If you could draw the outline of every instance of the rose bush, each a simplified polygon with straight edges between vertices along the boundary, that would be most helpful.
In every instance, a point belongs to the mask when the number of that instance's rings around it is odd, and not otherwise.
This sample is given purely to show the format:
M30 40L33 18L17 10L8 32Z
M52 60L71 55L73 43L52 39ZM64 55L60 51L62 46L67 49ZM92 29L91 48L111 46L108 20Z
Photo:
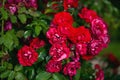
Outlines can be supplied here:
M72 80L90 80L88 79L95 80L103 80L104 78L104 74L101 68L92 68L92 65L87 61L93 58L100 53L103 49L107 47L109 42L108 28L104 20L93 10L86 8L82 8L85 7L80 5L81 1L77 0L42 0L44 1L38 0L2 0L0 3L0 9L1 13L0 14L1 19L0 26L1 24L0 43L0 56L1 60L0 67L1 79L16 80ZM91 78L87 77L89 76L94 76ZM97 75L92 75L93 73ZM96 69L98 69L97 73ZM88 26L84 25L87 24Z

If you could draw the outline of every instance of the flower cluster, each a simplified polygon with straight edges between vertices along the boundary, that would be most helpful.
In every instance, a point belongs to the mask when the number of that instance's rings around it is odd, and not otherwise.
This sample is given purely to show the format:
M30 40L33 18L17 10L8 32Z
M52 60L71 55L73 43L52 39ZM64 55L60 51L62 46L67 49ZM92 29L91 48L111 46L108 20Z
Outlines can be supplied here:
M73 18L69 12L65 12L65 11L57 13L54 17L52 21L49 29L46 34L47 37L52 46L49 51L49 53L51 57L51 59L46 66L46 70L49 72L58 72L62 69L61 66L61 61L63 60L67 60L71 61L64 65L63 69L63 73L66 75L68 75L71 77L75 75L76 73L76 69L79 69L80 67L80 63L79 61L81 58L85 60L88 60L92 58L96 55L98 55L100 51L108 45L109 41L108 33L107 28L107 26L103 20L92 10L86 9L88 8L83 8L81 12L78 15L87 22L90 23L90 28L86 28L85 26L80 26L76 28L73 26L73 22L74 22ZM55 63L58 62L57 64ZM52 66L54 67L51 67Z
M35 38L31 41L30 46L25 45L19 50L17 55L18 57L19 63L24 66L31 66L36 62L38 58L38 54L35 50L40 48L44 46L45 44L45 42L44 41L39 39L40 38Z
M91 35L92 39L88 45L89 45L89 54L92 55L97 55L103 48L107 47L108 43L109 43L109 39L107 27L106 23L96 14L97 13L92 10L86 9L88 8L83 8L81 12L80 14L79 12L79 16L83 19L90 24L90 28L92 36Z
M33 79L40 80L49 80L47 79L55 80L59 78L59 74L61 78L62 77L67 80L69 79L71 80L75 78L78 79L82 78L86 80L87 79L91 77L86 76L92 75L92 77L93 78L97 80L103 80L104 78L104 74L102 70L97 66L95 67L96 71L92 69L91 64L86 60L89 60L100 53L100 51L106 47L108 47L107 46L109 42L109 37L106 23L104 21L95 11L87 9L88 8L83 8L81 7L85 5L81 5L82 1L78 0L1 0L0 3L0 9L1 13L0 14L1 19L0 26L1 24L0 42L0 59L2 59L1 69L5 69L6 70L1 70L0 74L2 73L1 79L11 79L11 74L17 75L12 77L13 79L17 79L19 75L24 78L26 79L23 80L35 80ZM87 26L81 25L81 19L82 19L86 22ZM110 62L114 62L117 61L115 58L112 58ZM6 72L10 74L5 77L4 78L4 74L6 74ZM16 50L18 49L17 54L16 56ZM84 76L88 77L87 78L83 78ZM81 12L79 12L81 8L82 8ZM6 68L6 66L8 62L8 66ZM91 75L93 74L91 73L95 72L95 74ZM79 75L83 76L81 77L77 76ZM64 78L64 76L69 76L67 77ZM15 61L16 57L18 59ZM85 73L85 75L82 73L86 72ZM80 73L77 75L75 74ZM62 78L59 79L62 80ZM65 75L60 75L63 74Z

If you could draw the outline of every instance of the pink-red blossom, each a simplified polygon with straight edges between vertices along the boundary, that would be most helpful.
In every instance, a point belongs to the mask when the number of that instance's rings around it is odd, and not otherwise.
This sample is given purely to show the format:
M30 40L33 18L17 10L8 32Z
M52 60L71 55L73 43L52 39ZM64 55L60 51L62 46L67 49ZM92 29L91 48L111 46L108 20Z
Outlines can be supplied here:
M63 2L64 10L68 10L67 9L72 7L77 8L78 6L78 1L80 0L64 0Z
M88 8L83 8L81 11L81 13L79 13L79 17L83 19L87 22L90 22L94 19L98 18L98 16L96 12L92 10L86 9Z
M80 42L76 44L76 53L78 53L80 55L86 55L87 53L87 44L86 43L82 43Z
M60 72L61 68L62 70L62 65L61 61L57 61L51 60L46 64L46 71L49 72L53 73L56 72Z
M63 72L65 75L69 75L71 77L75 75L76 75L77 68L78 70L80 67L80 62L71 62L67 63L64 67Z
M52 44L57 43L62 43L66 41L66 37L65 36L60 34L56 28L52 28L50 27L46 34L47 38L48 38L50 43Z
M88 51L90 55L98 55L103 48L103 43L99 40L93 40L89 43L88 48L89 51Z
M52 57L52 59L56 61L60 61L64 59L69 58L70 54L70 50L69 49L66 45L65 43L59 44L55 43L57 44L53 44L49 51L49 53Z
M38 57L38 53L32 48L25 45L26 46L24 46L18 51L18 55L17 53L19 63L24 66L31 66L37 61Z
M12 25L11 21L6 21L5 24L4 29L5 31L10 30L12 29Z
M81 26L79 27L74 29L72 33L69 38L73 43L84 42L89 42L91 39L91 35L90 30L84 27L85 26Z
M73 23L73 18L70 13L66 12L62 11L64 12L60 12L56 14L55 15L52 21L53 24L59 26L57 25L61 25L63 23L69 23L71 26Z
M39 49L39 48L44 46L45 44L45 42L44 41L39 39L40 38L36 38L32 39L32 40L30 44L30 48L31 47L35 49Z
M75 30L74 29L73 26L71 24L67 23L63 23L57 27L58 30L60 34L65 36L68 37L74 34L71 33Z
M97 63L95 66L96 71L97 69L96 76L95 80L104 80L104 72L103 71Z

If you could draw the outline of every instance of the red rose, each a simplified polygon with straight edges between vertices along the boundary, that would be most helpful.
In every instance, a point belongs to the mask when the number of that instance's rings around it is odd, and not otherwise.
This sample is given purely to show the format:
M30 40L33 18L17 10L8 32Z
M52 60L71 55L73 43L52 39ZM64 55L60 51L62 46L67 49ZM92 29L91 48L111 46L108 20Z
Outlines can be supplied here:
M37 49L44 46L45 44L45 42L44 41L39 39L40 38L35 38L31 41L30 46L31 47L35 49Z
M97 19L93 19L91 23L91 30L94 36L98 37L102 35L106 35L108 32L106 23L100 18L95 18Z
M75 75L76 75L77 68L78 70L80 67L80 63L78 62L70 62L66 64L63 70L63 72L65 75L69 75L71 77Z
M52 44L57 43L62 43L66 41L66 37L64 35L60 35L60 34L56 28L52 28L50 27L46 34L47 38L49 38L49 42Z
M77 8L78 6L78 0L64 0L63 2L64 10L66 10L70 7L72 7Z
M73 43L84 42L89 42L91 39L91 35L89 29L88 29L83 26L79 26L81 27L75 28L75 30L73 30L73 36L72 34L69 38Z
M73 23L73 19L70 13L66 12L60 12L56 14L55 14L54 18L52 22L54 25L58 25L57 26L62 24L63 23L69 23L71 26Z
M25 45L26 46L24 46L18 51L18 55L17 53L19 63L24 66L32 66L32 64L33 64L37 61L38 57L37 51L36 53L35 50L32 48Z
M108 47L107 46L110 41L108 34L108 31L106 23L100 18L95 18L97 19L93 19L91 23L91 27L92 37L95 39L100 39L98 40L102 41L104 47Z
M76 53L79 53L81 55L86 55L87 53L87 44L85 43L80 43L80 42L76 44Z
M90 22L94 19L99 17L98 16L95 11L87 9L88 8L83 8L81 12L82 13L79 13L80 18L84 19L86 22Z
M103 43L99 40L92 40L89 44L88 46L89 50L89 54L92 55L98 55L99 53L103 48Z
M57 27L57 28L61 35L63 35L67 37L72 36L70 35L74 35L72 33L74 30L74 28L72 27L73 26L68 23L62 23L62 24Z
M104 48L107 47L110 41L109 35L107 34L105 35L103 35L99 36L99 39L102 43Z
M51 60L47 63L46 67L46 71L48 72L55 73L53 72L58 72L62 69L62 65L61 61L57 61Z
M53 60L58 61L68 58L70 54L70 50L69 49L66 45L65 43L61 44L57 44L57 42L55 45L54 43L50 49L49 53L52 57Z

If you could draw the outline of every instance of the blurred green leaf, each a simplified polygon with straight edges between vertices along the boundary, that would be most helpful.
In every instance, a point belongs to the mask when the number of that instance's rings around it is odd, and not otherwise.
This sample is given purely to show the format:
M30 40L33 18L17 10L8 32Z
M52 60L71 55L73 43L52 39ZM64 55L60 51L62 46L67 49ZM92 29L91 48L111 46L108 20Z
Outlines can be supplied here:
M19 30L16 34L18 38L19 37L20 38L24 36L24 31L23 30Z
M15 80L26 80L26 78L23 74L22 72L17 72L15 75Z
M23 68L24 67L20 65L16 65L14 69L16 71L21 71Z
M11 71L8 77L8 80L13 80L15 77L15 71Z
M12 16L11 14L10 19L12 23L16 23L17 21L17 17L13 15Z
M37 25L36 27L35 25L35 32L37 36L39 35L42 29L41 26Z
M45 14L53 13L57 12L56 11L50 8L49 8L45 10Z
M7 49L12 50L14 48L12 47L14 43L12 39L13 39L12 36L11 32L9 31L3 36L4 42L3 43Z
M35 71L36 70L32 69L28 71L28 73L29 77L28 75L29 80L33 80L33 79L35 75Z
M80 73L81 69L78 69L76 74L73 79L76 80L80 80Z
M37 52L39 53L38 60L38 62L40 62L44 60L47 55L46 56L47 52L45 48L40 48Z
M31 36L31 30L28 30L24 32L24 38L29 38L27 37Z
M10 63L8 63L7 68L8 69L10 70L13 69L13 65Z
M52 76L54 80L67 80L62 74L58 73L54 73Z
M18 13L22 13L26 12L26 8L25 7L21 7L18 9Z
M9 70L6 71L2 73L1 72L0 78L7 78L9 75L11 71Z
M4 55L4 54L1 50L0 52L0 57L1 59Z
M2 15L2 18L5 20L9 19L8 18L8 14L4 7L2 7L1 6L0 11Z
M12 49L18 46L19 42L17 37L14 31L15 30L11 30L7 31L7 32L3 37L3 43L7 49L11 51Z
M31 10L30 8L28 12L27 14L28 14L34 17L39 17L41 13L36 11Z
M0 72L2 72L6 70L6 67L4 66L0 66Z
M49 80L49 79L52 75L53 74L43 71L42 71L37 75L35 80Z
M18 17L21 22L21 23L25 24L27 20L27 18L25 14L18 14Z

